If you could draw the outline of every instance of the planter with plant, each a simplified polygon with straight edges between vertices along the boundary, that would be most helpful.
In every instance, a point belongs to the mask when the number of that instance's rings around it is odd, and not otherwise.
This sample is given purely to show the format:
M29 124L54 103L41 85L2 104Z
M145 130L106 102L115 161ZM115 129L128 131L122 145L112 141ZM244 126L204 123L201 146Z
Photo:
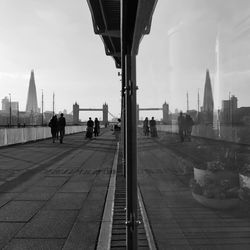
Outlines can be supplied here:
M240 169L239 176L240 188L239 195L240 199L245 201L249 203L250 203L250 165L249 163L245 163Z
M206 162L206 164L194 168L194 178L191 183L192 194L195 200L208 207L218 209L226 209L231 208L238 205L239 200L238 199L239 182L238 173L235 166L236 166L235 161L228 157L225 157L223 161L218 160Z

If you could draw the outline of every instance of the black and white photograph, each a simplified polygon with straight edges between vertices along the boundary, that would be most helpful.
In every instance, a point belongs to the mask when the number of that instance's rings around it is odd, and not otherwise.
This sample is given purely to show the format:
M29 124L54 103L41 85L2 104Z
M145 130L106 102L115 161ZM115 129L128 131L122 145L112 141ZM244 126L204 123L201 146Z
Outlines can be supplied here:
M9 250L217 250L250 250L250 0L0 0L0 249Z

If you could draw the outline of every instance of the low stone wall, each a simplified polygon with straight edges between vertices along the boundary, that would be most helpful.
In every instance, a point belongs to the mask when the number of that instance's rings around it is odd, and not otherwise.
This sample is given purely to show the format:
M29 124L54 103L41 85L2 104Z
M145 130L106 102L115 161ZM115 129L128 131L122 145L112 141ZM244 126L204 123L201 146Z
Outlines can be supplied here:
M50 127L28 127L24 128L8 128L0 129L0 147L3 146L21 143L25 143L31 141L41 140L43 139L50 138L51 136L51 131ZM66 126L65 129L65 134L72 134L85 131L86 130L86 126Z
M250 127L245 126L239 127L241 126L222 126L220 127L220 131L216 130L211 126L201 125L194 125L192 131L192 135L202 137L219 140L228 141L237 143L250 144ZM158 132L159 131L160 131L172 133L178 133L178 125L172 124L174 125L157 125Z

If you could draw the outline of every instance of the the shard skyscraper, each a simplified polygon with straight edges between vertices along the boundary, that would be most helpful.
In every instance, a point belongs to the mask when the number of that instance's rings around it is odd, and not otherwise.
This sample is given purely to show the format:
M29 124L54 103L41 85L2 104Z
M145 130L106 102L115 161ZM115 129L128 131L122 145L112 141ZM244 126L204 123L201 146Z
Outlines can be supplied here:
M34 72L32 69L31 74L29 84L28 94L26 108L26 112L30 112L37 113L38 111L37 96L35 82Z
M208 123L213 123L213 118L214 104L212 90L211 82L210 77L208 69L206 72L206 76L204 92L203 107L203 112L205 116L205 122Z

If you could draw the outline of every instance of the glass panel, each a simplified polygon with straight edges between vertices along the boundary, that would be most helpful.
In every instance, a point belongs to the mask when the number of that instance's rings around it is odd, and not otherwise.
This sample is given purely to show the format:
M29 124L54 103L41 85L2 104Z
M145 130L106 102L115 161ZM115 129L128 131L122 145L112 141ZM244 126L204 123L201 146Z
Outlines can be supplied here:
M250 173L250 132L249 128L250 112L249 91L250 73L249 69L250 61L250 3L246 1L212 1L170 0L168 1L158 1L153 17L150 35L143 38L140 47L137 67L139 118L138 157L138 181L153 233L160 249L179 247L181 249L196 249L229 248L232 243L236 247L250 246L250 238L244 238L249 231ZM155 117L158 134L154 138L154 128L150 129L149 136L145 132L145 117Z

